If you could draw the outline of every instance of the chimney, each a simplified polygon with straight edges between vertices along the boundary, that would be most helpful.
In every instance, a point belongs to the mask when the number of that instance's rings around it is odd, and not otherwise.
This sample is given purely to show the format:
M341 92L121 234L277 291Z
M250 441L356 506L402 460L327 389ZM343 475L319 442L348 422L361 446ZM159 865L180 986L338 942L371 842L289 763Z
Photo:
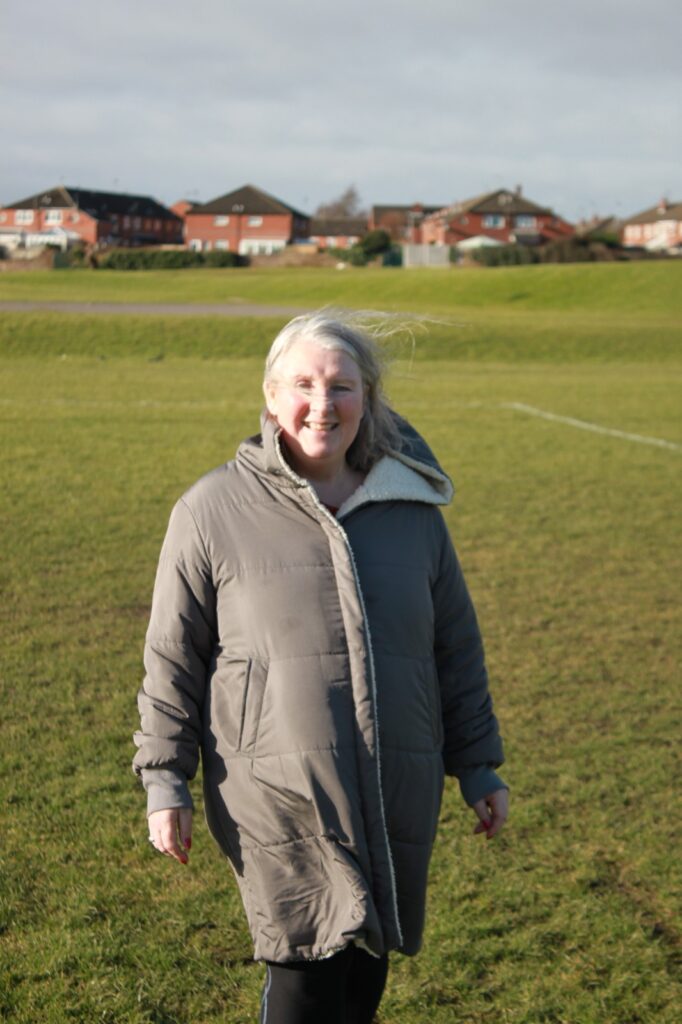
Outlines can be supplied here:
M667 197L661 197L658 204L657 211L660 214L665 214L667 210L669 205Z
M521 184L517 184L514 189L515 195L516 197L520 197L522 193L522 186Z

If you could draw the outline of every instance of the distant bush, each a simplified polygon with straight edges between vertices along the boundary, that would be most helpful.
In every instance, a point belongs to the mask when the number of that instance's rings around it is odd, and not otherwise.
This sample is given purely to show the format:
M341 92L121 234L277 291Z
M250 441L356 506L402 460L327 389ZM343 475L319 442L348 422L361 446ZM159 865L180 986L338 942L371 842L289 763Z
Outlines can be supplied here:
M491 267L524 265L541 262L538 249L523 245L504 245L502 246L484 246L471 252L472 258L485 266Z
M345 250L344 261L349 263L354 266L365 266L368 261L367 254L358 242L349 249Z
M123 249L122 249L115 249L101 258L100 266L106 269L121 270L153 270L195 268L204 266L211 267L232 267L248 265L248 259L235 253L219 250L203 253L190 250Z
M574 236L569 238L557 239L538 246L513 244L495 247L490 245L474 251L470 254L476 261L486 266L509 266L545 263L575 263L605 261L611 261L622 257L620 248L610 240L592 239Z
M202 255L205 265L211 267L238 267L247 266L249 262L248 258L233 252L221 250L214 250Z
M369 259L386 252L392 248L392 241L390 236L384 229L375 229L367 233L357 244Z

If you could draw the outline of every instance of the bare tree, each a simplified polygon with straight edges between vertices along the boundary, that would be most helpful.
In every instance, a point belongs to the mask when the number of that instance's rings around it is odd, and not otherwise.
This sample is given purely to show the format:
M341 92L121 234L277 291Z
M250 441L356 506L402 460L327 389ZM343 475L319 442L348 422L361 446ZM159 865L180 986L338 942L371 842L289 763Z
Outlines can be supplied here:
M355 218L367 217L367 211L361 207L361 201L359 193L355 185L351 184L336 198L327 203L320 204L314 213L314 217L328 219Z

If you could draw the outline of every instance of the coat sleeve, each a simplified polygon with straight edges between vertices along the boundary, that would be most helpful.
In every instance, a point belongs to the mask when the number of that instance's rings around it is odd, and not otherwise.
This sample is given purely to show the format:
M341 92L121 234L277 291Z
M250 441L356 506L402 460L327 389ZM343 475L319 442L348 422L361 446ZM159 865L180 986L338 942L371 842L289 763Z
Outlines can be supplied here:
M481 765L492 769L500 765L504 759L497 721L493 712L481 637L474 608L444 520L439 516L442 529L439 569L433 588L435 623L435 656L440 689L444 737L443 757L446 773L463 779Z
M216 598L209 558L192 512L182 498L172 512L157 571L144 655L145 675L138 697L142 726L134 737L138 750L132 766L138 774L144 769L177 769L188 779L194 778L198 764L202 709L207 674L216 644Z

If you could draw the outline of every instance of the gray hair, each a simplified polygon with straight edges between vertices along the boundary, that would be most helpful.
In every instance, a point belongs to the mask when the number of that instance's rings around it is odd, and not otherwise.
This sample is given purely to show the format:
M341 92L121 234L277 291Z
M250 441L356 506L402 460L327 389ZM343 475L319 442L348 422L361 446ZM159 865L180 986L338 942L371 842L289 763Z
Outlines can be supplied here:
M350 313L326 309L295 317L281 330L272 343L265 362L264 385L276 379L276 366L298 341L309 341L322 348L345 351L358 366L366 393L366 407L356 436L347 453L347 462L353 468L366 473L382 456L394 453L401 448L401 441L395 417L383 393L383 376L385 360L373 333L381 334L386 332L372 331L362 313Z

